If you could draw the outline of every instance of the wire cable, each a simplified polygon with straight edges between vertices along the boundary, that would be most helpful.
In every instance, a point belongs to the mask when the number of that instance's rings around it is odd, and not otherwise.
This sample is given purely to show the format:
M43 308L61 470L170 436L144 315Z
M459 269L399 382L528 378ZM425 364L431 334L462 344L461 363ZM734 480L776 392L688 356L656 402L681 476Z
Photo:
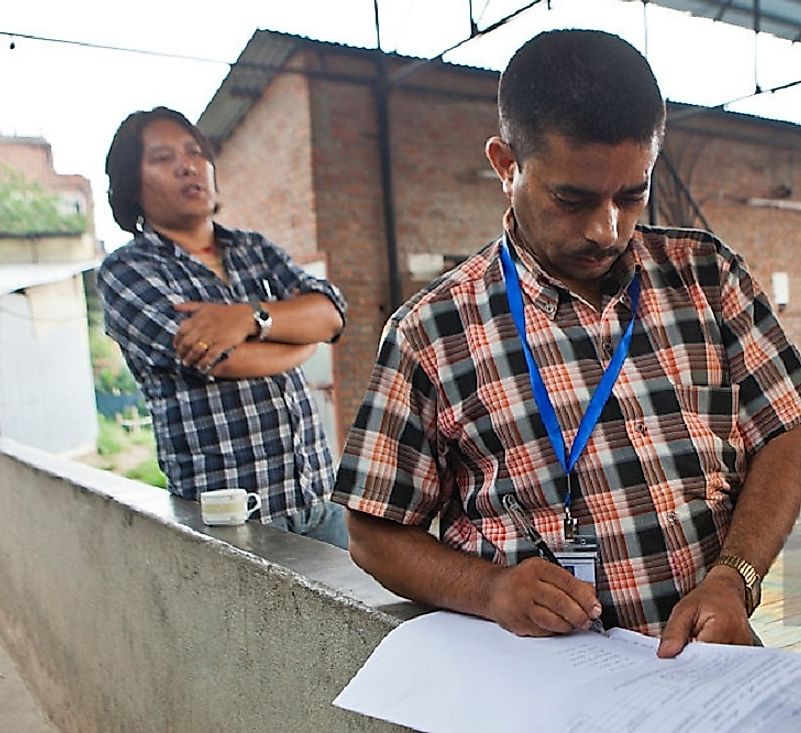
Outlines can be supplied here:
M695 106L691 109L685 110L668 115L668 122L674 122L711 111L716 110L726 111L727 106L766 94L771 94L800 85L801 85L801 79L768 88L759 88L755 91L749 94L739 97L730 100L711 107L701 106Z
M463 39L432 57L427 59L422 59L412 62L390 75L389 79L390 85L396 85L404 79L415 73L421 68L431 62L440 59L445 55L474 39L479 38L498 29L522 13L541 2L543 0L533 0L521 8L491 24L487 28L478 30L475 34Z
M13 40L10 49L14 49L16 40L22 39L75 46L93 49L114 51L181 60L222 65L233 66L234 62L197 56L155 51L83 41L34 35L0 30L0 36L6 36Z

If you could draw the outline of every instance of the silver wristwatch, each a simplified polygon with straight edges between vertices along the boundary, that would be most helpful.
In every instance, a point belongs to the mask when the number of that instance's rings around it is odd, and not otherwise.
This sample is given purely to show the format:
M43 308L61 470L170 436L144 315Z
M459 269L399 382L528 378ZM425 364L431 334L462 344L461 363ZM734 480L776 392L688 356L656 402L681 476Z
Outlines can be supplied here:
M258 329L251 337L261 342L267 340L273 324L273 320L271 315L262 305L260 301L255 300L250 302L253 309L253 318Z

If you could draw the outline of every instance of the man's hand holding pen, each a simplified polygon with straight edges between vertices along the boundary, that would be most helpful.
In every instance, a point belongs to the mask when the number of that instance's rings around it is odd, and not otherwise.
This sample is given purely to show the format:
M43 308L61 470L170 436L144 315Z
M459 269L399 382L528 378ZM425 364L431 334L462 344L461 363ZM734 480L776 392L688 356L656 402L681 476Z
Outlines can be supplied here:
M520 636L547 636L589 629L593 621L600 617L602 609L591 584L577 579L565 569L542 558L530 558L512 567L499 568L490 589L491 596L489 606L492 619L504 628Z
M519 635L541 636L550 633L567 633L579 629L591 630L605 635L605 631L600 619L602 608L596 596L593 584L576 578L573 573L567 571L548 546L530 518L523 510L513 494L506 494L501 501L516 527L533 546L539 557L524 561L519 567L532 560L547 563L555 572L547 572L540 576L552 587L542 588L546 593L537 603L544 610L537 612L542 621L536 621L546 633L521 633L498 620L499 624Z

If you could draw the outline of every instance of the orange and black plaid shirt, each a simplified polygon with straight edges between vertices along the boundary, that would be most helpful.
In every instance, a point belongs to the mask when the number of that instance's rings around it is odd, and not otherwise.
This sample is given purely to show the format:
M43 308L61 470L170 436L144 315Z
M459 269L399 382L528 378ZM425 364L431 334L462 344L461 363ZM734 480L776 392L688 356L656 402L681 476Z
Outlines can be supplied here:
M772 438L801 423L801 361L741 257L707 232L638 227L629 247L605 279L600 313L543 272L525 251L513 249L523 294L528 339L569 448L590 400L631 317L626 288L638 269L642 290L630 350L611 395L574 470L573 511L583 530L597 535L600 554L597 583L605 624L658 635L678 599L696 586L718 556L751 457ZM367 393L345 446L333 499L351 508L402 523L427 527L438 514L442 540L449 545L500 564L514 564L535 553L502 506L502 496L512 492L552 548L560 550L566 478L538 413L524 356L507 303L498 240L416 295L387 322Z

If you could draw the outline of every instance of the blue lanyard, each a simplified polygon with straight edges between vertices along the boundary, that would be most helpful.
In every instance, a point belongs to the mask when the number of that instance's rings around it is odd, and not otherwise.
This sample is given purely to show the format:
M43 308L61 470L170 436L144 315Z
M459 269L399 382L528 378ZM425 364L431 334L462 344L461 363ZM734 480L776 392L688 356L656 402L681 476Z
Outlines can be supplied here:
M634 326L640 293L640 280L636 273L628 289L632 314L630 321L592 397L580 424L568 456L558 419L526 337L526 329L522 295L518 275L510 253L505 235L501 248L501 256L509 306L523 350L529 373L534 397L555 454L568 477L568 490L565 497L565 506L568 513L572 501L569 477L572 470L585 447L605 405L611 394L613 387L628 353Z

